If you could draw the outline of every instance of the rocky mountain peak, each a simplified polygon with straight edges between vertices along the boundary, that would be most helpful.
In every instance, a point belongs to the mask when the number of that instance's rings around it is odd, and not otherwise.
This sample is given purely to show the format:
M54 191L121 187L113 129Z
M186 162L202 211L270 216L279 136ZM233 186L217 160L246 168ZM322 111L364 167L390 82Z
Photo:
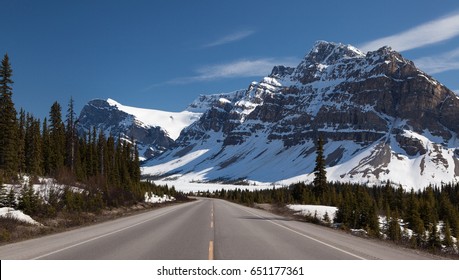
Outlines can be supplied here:
M320 135L324 140L324 153L329 180L334 180L380 184L388 180L410 188L445 182L459 182L459 98L449 89L421 70L395 50L387 46L365 53L349 45L318 41L296 67L275 66L270 75L250 84L246 89L233 92L199 96L184 112L174 113L128 107L111 100L95 100L88 103L81 112L79 124L82 131L92 128L136 141L143 150L142 155L148 159L143 168L144 176L169 180L206 181L243 179L264 182L290 183L313 178L315 143Z
M360 57L364 56L364 53L354 47L350 45L345 45L340 43L336 43L324 41L317 41L314 45L312 49L306 56L304 60L311 64L317 63L327 65L334 64L338 61L342 59Z

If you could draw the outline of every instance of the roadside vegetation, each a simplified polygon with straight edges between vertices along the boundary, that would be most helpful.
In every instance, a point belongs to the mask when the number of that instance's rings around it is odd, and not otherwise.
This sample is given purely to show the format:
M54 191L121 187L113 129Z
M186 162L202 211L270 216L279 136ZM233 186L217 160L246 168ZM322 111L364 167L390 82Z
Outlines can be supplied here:
M21 109L17 111L12 100L13 92L13 71L7 54L5 54L0 64L0 208L6 211L19 210L37 220L42 226L33 225L0 215L0 243L10 242L116 217L133 211L157 207L145 202L145 194L166 195L172 197L177 201L183 201L187 198L173 188L140 181L140 166L136 142L123 141L122 135L108 135L94 128L85 132L82 136L77 133L76 128L77 121L72 98L70 98L64 119L61 105L56 102L50 107L49 118L41 120Z

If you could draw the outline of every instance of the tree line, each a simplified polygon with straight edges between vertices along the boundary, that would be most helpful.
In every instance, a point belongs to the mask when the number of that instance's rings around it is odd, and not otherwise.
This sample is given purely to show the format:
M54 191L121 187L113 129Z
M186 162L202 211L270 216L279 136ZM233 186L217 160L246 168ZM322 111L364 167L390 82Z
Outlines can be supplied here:
M137 147L135 143L123 141L118 137L111 135L106 136L103 131L98 131L94 128L81 135L76 132L77 119L74 109L74 102L71 97L64 118L61 105L56 101L50 108L49 117L42 121L21 109L18 114L12 100L13 90L12 69L7 53L1 62L0 71L0 187L4 183L17 184L25 175L29 176L30 187L24 187L19 196L18 206L12 198L12 194L6 192L4 186L0 192L0 203L6 206L15 206L29 214L35 214L53 212L63 209L79 211L93 211L106 206L111 207L131 204L139 201L143 201L145 192L156 186L152 184L140 184L140 166ZM77 191L67 188L56 193L48 194L46 203L32 190L32 185L44 177L55 178L59 184L70 186L77 186L82 191Z
M418 190L406 190L401 186L394 185L389 182L380 186L369 186L365 184L357 184L341 182L327 182L326 177L325 166L322 151L323 141L319 140L317 144L317 156L316 160L315 177L311 185L301 182L285 187L249 191L251 190L238 188L233 190L222 189L210 195L235 202L250 205L257 203L269 203L283 206L287 204L306 204L334 206L338 208L335 217L334 223L344 229L363 229L372 237L384 237L398 243L403 243L415 248L427 248L433 250L439 250L443 247L453 250L453 237L459 238L459 183L451 183L440 186L431 186ZM405 233L401 231L401 225L405 229Z
M427 248L437 250L444 246L449 247L453 245L452 237L459 238L459 184L445 184L441 187L431 186L421 190L413 190L407 191L400 186L396 187L389 182L383 186L371 186L360 184L333 182L328 182L326 190L320 197L314 192L315 188L314 184L297 183L286 187L257 190L251 190L238 188L233 190L222 189L208 195L247 205L267 203L283 206L287 204L303 204L337 206L338 210L333 222L344 229L363 229L372 237L385 237L397 243L403 243L416 248ZM411 237L403 233L400 228L401 224L407 230L412 232ZM381 224L380 217L386 220ZM445 237L440 241L440 235Z

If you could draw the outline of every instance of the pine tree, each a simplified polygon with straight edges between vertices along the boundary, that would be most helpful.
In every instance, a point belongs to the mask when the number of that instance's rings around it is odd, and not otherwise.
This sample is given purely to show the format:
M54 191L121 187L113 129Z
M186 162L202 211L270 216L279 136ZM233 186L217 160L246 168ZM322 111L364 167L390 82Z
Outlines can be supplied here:
M51 152L50 139L47 121L46 117L43 122L42 135L42 156L43 170L45 175L50 175L51 171Z
M398 211L394 211L396 212L393 212L392 217L389 217L388 224L387 235L389 238L391 240L397 243L401 240L401 235L402 233L400 227L399 220L398 222L399 216Z
M319 137L316 147L316 163L315 167L314 172L315 177L313 183L314 187L313 189L317 200L322 199L324 195L327 191L327 182L325 166L325 161L323 153L323 141L322 137Z
M74 109L74 101L72 97L71 97L69 102L68 107L66 118L66 158L65 163L66 161L66 166L70 168L71 172L73 173L75 169L75 154L77 138L76 125L76 115Z
M430 224L439 222L438 221L437 209L436 205L435 196L433 188L430 186L424 190L424 192L420 205L420 211L421 217L424 223L425 227L429 227ZM430 228L425 228L428 229Z
M26 156L25 151L25 144L26 122L26 118L25 111L22 109L20 110L19 119L17 131L18 132L17 143L17 161L18 165L17 169L19 173L21 173L25 172L25 160Z
M33 116L27 115L27 121L25 137L25 142L26 164L26 172L32 175L42 175L42 162L43 158L42 153L42 138L40 134L40 121L33 118Z
M8 193L7 198L7 203L6 207L15 208L17 207L16 196L13 187L11 187Z
M12 71L8 56L6 53L0 65L0 129L1 133L0 136L0 169L4 170L6 175L11 178L17 174L17 154L18 156L17 147L17 122L16 115L17 115L12 98L12 86L13 82L11 78L12 74Z
M429 240L429 244L431 249L435 251L440 248L441 248L441 242L439 234L437 227L437 223L434 221L431 225L430 223Z
M62 121L61 112L61 107L59 103L55 102L52 106L50 112L49 126L49 130L50 144L52 148L50 151L50 170L52 174L56 174L64 166L65 154L65 132L64 125Z
M452 247L453 243L451 232L451 230L448 222L445 222L443 226L443 231L444 235L443 244L447 247Z
M423 220L421 219L418 199L415 194L413 188L409 195L407 200L407 204L405 214L405 220L411 230L413 230L414 234L412 238L412 242L414 247L421 245L422 241L422 237L425 231Z

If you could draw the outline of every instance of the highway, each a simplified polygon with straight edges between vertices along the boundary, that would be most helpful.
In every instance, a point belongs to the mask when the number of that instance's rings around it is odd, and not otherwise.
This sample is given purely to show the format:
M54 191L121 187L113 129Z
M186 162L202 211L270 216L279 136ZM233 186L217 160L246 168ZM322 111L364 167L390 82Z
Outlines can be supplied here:
M195 201L163 208L69 231L6 245L0 247L0 259L5 260L11 259L94 260L110 260L114 259L129 260L282 260L293 259L297 260L384 259L407 259L411 260L428 259L429 255L387 244L381 241L361 238L328 228L312 224L295 221L261 210L255 209L216 199L199 198Z

